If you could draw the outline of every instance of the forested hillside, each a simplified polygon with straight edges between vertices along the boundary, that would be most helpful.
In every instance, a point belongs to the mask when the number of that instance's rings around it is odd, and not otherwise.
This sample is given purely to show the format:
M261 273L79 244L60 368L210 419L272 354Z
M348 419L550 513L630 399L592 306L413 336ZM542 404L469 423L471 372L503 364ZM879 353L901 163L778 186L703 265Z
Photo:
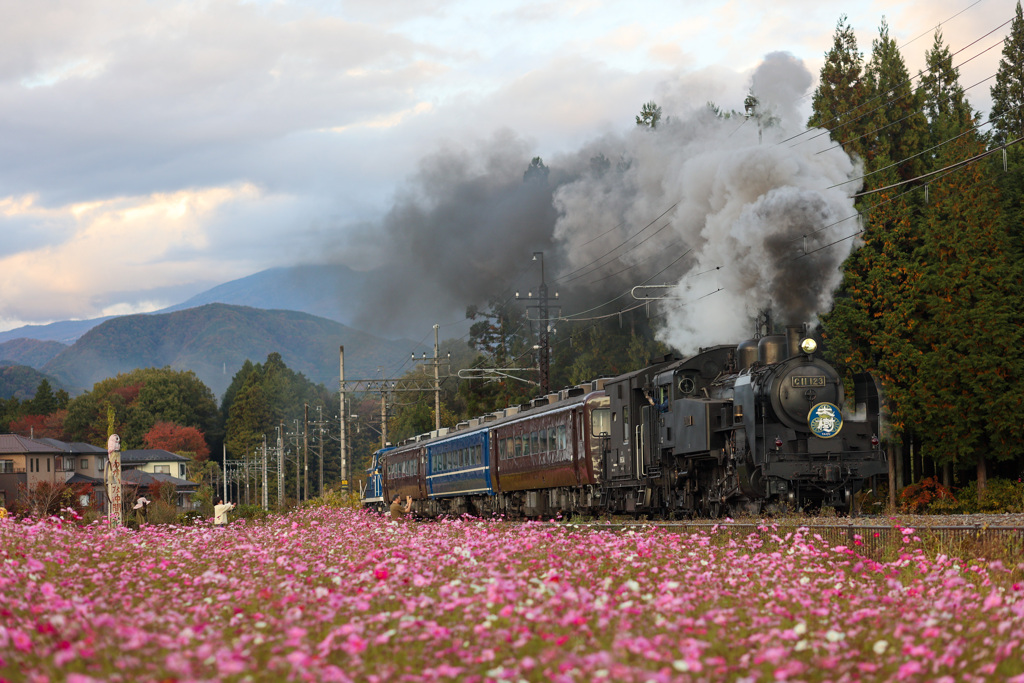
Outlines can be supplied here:
M412 342L383 340L326 319L291 311L272 311L219 304L159 315L132 315L110 320L89 331L75 343L46 364L44 371L57 379L73 393L79 392L106 378L139 368L162 367L193 371L218 396L226 389L233 375L247 360L265 358L269 353L277 352L294 368L315 382L332 386L338 382L338 347L343 344L349 351L350 372L375 374L378 367L391 367L414 351Z

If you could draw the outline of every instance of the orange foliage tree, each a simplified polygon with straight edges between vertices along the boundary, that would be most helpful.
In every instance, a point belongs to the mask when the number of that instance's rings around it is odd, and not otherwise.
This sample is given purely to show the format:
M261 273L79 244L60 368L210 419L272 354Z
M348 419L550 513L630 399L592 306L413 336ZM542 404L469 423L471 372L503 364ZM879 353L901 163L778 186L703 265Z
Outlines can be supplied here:
M210 452L203 433L195 427L186 427L170 422L162 421L157 423L142 437L145 447L151 449L160 449L181 454L186 453L191 454L197 461L204 461L208 459Z

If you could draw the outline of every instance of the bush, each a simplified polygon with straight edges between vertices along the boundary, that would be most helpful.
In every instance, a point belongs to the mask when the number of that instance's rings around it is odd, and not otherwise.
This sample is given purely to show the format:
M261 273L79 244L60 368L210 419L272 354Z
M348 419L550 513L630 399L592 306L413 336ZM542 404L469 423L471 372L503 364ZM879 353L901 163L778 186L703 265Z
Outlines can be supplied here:
M190 510L192 511L183 512L178 515L177 523L181 525L191 526L202 520L207 519L213 515L204 515L201 510Z
M957 502L955 506L933 506L930 511L940 514L1005 513L1013 513L1024 512L1024 483L1000 478L994 478L987 481L984 493L979 499L976 481L972 481L957 491Z
M259 505L253 504L240 504L235 507L233 511L229 513L229 522L236 519L259 520L266 520L270 513Z
M907 486L900 492L900 512L915 514L927 513L934 503L941 501L950 501L956 504L956 499L948 489L941 484L933 477L928 477L918 483Z
M312 507L345 508L354 509L359 507L359 495L355 492L346 492L339 490L333 489L328 491L322 496L306 501L305 506Z

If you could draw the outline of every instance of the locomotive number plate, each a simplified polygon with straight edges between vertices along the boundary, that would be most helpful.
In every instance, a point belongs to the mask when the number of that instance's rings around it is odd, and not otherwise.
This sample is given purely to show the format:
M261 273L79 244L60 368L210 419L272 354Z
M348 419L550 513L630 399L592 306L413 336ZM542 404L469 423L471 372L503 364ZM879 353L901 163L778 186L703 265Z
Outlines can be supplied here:
M797 388L812 387L822 387L826 386L826 378L823 376L794 376L792 379L792 386Z

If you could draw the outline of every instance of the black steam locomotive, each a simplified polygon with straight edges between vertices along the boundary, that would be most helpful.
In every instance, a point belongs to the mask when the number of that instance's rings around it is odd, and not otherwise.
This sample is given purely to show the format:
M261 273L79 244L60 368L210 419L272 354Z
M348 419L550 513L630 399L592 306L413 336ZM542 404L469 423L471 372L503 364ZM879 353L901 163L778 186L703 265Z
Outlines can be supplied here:
M791 327L785 335L771 335L732 346L712 347L684 360L668 358L635 372L565 390L461 424L457 429L432 432L376 453L363 494L364 505L383 509L394 496L411 496L418 515L466 514L546 517L561 514L643 514L662 517L756 513L777 508L800 509L825 505L851 512L854 495L868 478L888 471L878 440L879 395L871 377L857 377L854 401L846 401L840 376L832 367L815 357L816 343Z

